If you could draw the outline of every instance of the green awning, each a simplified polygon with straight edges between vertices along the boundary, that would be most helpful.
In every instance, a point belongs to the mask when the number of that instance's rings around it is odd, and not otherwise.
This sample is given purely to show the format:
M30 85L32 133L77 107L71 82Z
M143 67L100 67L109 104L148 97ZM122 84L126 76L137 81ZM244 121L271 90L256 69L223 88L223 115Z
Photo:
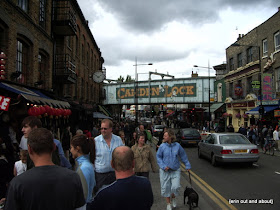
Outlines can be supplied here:
M98 105L100 111L101 111L107 116L111 117L111 114L110 113L104 106Z
M212 113L219 109L224 103L214 103L216 104L212 104L210 108L210 112Z

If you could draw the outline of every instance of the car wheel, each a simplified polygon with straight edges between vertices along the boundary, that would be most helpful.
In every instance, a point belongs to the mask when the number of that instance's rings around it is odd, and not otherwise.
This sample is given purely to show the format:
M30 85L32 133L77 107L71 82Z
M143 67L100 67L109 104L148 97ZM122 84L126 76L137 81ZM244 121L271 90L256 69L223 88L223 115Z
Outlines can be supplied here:
M217 166L217 163L215 155L213 154L211 158L211 163L213 166Z
M199 148L198 149L198 158L202 158L201 152Z

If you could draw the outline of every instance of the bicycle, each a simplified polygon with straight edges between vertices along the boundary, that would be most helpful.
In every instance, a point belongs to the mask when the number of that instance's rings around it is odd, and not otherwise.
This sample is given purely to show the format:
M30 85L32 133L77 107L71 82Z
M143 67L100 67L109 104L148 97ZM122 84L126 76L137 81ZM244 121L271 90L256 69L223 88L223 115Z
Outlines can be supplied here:
M274 155L275 147L275 140L266 140L268 141L266 145L263 149L263 153L266 154L267 150L268 152L272 157Z

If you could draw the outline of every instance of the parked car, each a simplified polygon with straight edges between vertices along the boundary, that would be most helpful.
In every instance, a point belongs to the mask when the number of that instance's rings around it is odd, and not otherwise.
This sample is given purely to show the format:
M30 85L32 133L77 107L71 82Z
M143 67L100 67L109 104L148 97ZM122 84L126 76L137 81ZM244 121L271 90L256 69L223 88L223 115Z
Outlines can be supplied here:
M201 140L201 136L199 132L195 129L191 128L184 128L179 130L176 137L177 137L177 141L183 146L184 145L198 145L198 144Z
M159 135L163 130L165 126L163 125L154 125L152 128L152 132L153 136L159 136Z
M198 157L200 158L203 156L211 160L212 165L215 166L219 163L224 162L245 162L251 164L258 161L259 157L259 154L257 146L251 143L244 135L237 133L211 133L206 139L201 141L198 145Z

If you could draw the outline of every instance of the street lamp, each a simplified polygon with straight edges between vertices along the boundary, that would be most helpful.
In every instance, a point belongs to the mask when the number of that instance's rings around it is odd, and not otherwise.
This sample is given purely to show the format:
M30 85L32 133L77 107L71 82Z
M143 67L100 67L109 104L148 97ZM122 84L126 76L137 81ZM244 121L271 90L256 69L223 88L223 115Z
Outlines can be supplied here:
M211 118L210 103L210 69L211 69L209 65L209 61L208 63L208 67L198 66L199 65L194 65L194 67L205 68L209 69L208 70L208 83L209 87L208 94L209 99L208 99L209 117L208 115L209 119L208 117L209 121L209 129L208 127L210 133L210 126Z
M134 95L135 103L135 117L136 127L138 124L138 79L137 66L146 65L153 65L153 63L142 64L138 64L137 61L137 57L135 57L135 65L132 66L135 66L135 94L134 92L135 96Z

